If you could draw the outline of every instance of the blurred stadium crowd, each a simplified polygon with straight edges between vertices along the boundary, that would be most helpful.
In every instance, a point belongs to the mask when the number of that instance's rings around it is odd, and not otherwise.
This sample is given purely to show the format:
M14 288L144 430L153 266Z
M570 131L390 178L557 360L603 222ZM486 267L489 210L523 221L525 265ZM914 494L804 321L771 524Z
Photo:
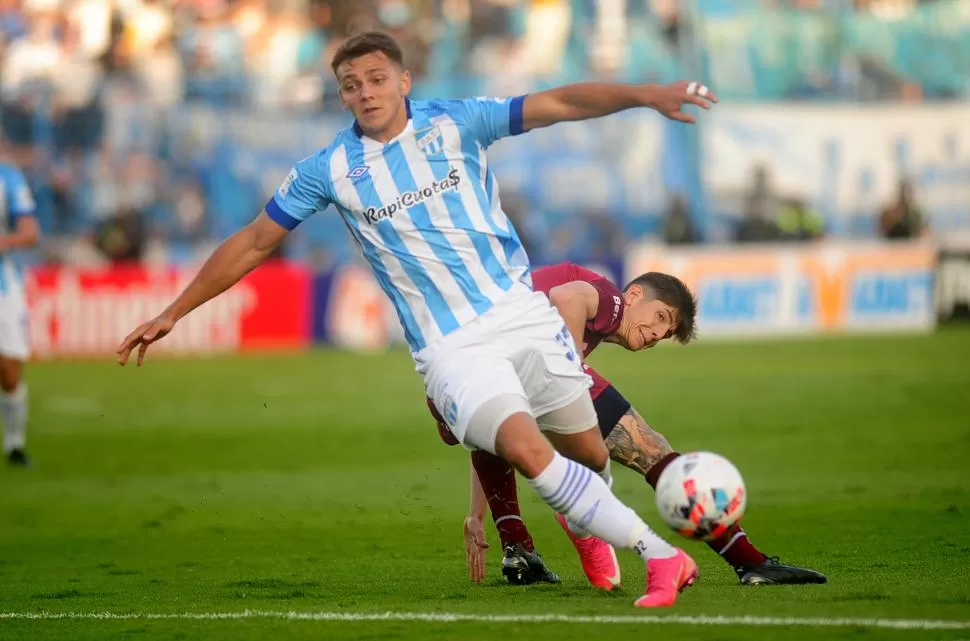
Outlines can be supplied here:
M0 83L4 150L27 173L35 193L46 238L38 260L84 264L131 260L191 261L256 213L294 161L325 143L335 128L345 123L329 68L330 56L346 34L370 28L384 28L399 38L417 82L414 96L512 95L567 82L598 78L631 82L668 81L694 74L707 78L722 97L736 102L807 101L937 101L966 99L970 93L970 4L965 0L435 0L0 0ZM622 251L624 243L642 231L604 208L542 219L540 203L513 189L503 196L525 235L549 251L536 262L567 257L582 260ZM772 199L767 174L754 176L747 208L772 209L737 226L735 240L811 239L825 233L825 220L806 202ZM338 220L309 224L282 251L288 255L327 264L352 255ZM691 193L669 195L652 228L669 242L696 242L706 236L690 212ZM900 183L899 200L872 214L888 237L920 234L924 221L907 185Z

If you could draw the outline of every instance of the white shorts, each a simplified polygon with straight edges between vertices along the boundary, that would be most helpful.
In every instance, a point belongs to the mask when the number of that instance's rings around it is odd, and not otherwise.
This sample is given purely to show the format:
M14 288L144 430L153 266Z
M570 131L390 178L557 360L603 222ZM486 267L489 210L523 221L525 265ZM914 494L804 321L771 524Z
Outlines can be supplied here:
M19 286L8 282L4 292L0 293L0 356L16 360L25 361L29 358L28 312L25 297L22 290Z
M583 431L596 425L596 419L589 393L591 378L584 372L580 355L562 318L543 293L533 291L518 283L502 300L486 313L415 355L417 370L424 377L427 394L432 399L457 439L465 446L494 452L495 435L502 421L515 412L526 410L542 424L542 417L571 405L585 396L589 407L588 424L581 428L566 430L561 426L549 425L555 431ZM504 413L490 408L491 421L476 420L474 429L469 432L469 421L489 400L508 395L523 399L523 403L510 405Z

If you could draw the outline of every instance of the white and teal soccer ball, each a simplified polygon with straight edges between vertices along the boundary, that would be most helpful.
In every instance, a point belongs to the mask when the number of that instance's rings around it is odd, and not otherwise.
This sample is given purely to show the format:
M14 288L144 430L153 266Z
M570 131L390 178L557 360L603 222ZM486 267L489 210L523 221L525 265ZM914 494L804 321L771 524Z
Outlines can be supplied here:
M711 540L719 537L745 513L747 495L744 482L737 468L723 456L709 452L694 452L677 457L663 471L658 481L656 491L656 503L662 517L669 526L686 537L702 540Z

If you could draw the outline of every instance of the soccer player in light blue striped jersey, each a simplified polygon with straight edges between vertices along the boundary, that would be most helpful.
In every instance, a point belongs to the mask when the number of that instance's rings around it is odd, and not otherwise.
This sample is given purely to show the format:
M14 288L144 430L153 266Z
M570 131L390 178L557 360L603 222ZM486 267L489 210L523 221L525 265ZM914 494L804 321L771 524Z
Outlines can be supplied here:
M137 327L118 347L119 363L125 364L136 347L139 366L149 345L169 332L181 317L229 287L254 268L302 221L333 206L397 310L417 370L453 434L468 448L494 452L511 463L553 509L565 516L577 537L596 536L611 545L632 549L644 559L648 572L647 590L637 606L673 605L679 591L696 578L696 564L685 553L663 540L610 492L609 454L600 434L577 344L581 344L543 293L532 291L528 259L516 233L502 209L496 180L487 163L486 149L499 139L560 122L594 118L637 107L650 107L675 120L694 122L681 108L688 102L705 108L716 99L702 84L681 82L666 86L583 83L509 99L410 101L411 80L397 43L384 33L366 32L350 38L336 51L332 64L343 103L356 119L353 125L337 134L332 144L297 164L257 218L221 245L189 285L160 316ZM604 573L619 585L619 565L611 552Z
M28 335L28 311L22 273L15 261L12 252L36 245L40 236L39 224L34 216L34 200L23 174L13 165L0 162L0 416L4 422L3 451L9 464L22 466L28 462L25 450L27 414L27 386L22 379L24 364L30 355Z

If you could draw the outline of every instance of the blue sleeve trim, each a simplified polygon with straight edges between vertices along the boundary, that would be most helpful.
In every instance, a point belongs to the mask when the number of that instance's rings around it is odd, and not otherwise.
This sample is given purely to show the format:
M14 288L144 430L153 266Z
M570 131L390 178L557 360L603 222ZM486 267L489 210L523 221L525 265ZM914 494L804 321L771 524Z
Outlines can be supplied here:
M523 121L524 101L526 97L525 95L513 98L510 105L509 126L509 134L513 136L518 135L524 132L523 125Z
M21 217L34 217L36 214L35 210L28 210L20 212L14 211L10 212L10 218L13 219Z
M265 210L271 220L288 230L292 230L298 226L302 221L284 211L276 201L275 196L266 203Z

